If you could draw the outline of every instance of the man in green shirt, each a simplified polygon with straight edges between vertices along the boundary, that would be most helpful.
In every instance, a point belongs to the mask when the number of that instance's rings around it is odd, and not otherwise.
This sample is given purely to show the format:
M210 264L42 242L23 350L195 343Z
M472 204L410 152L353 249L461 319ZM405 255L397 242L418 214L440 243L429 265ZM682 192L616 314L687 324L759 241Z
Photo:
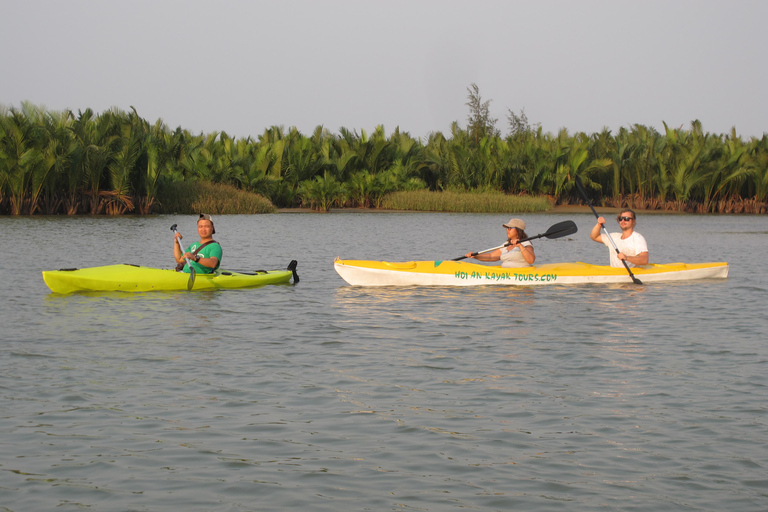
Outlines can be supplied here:
M184 264L182 271L186 273L190 273L190 264L196 273L212 273L220 266L223 252L219 243L213 240L212 236L215 232L215 228L211 216L207 214L200 214L197 223L197 227L200 238L200 242L196 242L190 245L183 254L179 243L174 239L174 255L175 259L178 264ZM174 237L180 240L182 239L181 233L175 232ZM185 263L189 259L189 266Z

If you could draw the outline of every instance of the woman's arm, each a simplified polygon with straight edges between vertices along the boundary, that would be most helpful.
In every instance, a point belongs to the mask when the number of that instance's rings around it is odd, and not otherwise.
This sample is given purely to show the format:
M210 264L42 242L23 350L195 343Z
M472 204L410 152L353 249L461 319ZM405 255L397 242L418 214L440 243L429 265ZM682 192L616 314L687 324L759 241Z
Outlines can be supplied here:
M479 254L475 256L471 256L472 253L468 253L467 257L474 258L480 261L486 261L491 262L499 260L501 255L501 249L496 250L488 253Z
M535 254L534 249L532 245L525 245L519 244L520 250L525 260L529 264L533 264L535 261Z

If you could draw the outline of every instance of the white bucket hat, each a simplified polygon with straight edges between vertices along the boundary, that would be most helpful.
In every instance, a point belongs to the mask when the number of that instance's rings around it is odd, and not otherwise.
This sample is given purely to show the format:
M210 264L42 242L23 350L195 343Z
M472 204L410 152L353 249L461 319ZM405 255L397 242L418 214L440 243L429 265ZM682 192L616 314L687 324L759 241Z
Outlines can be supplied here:
M512 218L508 223L502 225L507 228L517 228L523 230L525 230L526 225L524 221L520 219L516 218Z

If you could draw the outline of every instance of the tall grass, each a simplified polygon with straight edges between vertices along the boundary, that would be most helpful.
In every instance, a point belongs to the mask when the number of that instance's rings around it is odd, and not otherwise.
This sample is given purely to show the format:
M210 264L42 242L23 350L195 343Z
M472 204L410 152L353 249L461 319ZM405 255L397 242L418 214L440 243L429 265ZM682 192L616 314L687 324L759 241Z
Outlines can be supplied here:
M546 211L552 208L552 202L545 196L536 197L528 196L509 195L499 192L463 192L447 191L439 192L424 190L417 191L405 191L395 192L386 196L383 201L381 207L385 209L445 212L470 213L530 213Z
M269 200L260 195L238 189L229 185L197 181L199 182L174 182L161 184L158 191L159 209L163 213L193 214L202 212L212 214L245 214L276 213L277 209Z

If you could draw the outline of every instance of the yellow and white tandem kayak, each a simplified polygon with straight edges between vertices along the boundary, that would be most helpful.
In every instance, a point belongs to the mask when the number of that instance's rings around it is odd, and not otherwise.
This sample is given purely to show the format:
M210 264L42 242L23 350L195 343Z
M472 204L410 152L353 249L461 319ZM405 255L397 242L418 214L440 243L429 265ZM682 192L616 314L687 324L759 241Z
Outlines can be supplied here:
M190 283L190 274L168 269L160 269L128 264L121 264L79 269L66 269L42 272L45 283L53 292L62 294L93 291L101 292L108 291L143 292L152 291L178 291L187 290ZM192 291L205 290L251 288L267 285L288 283L293 276L295 284L299 279L295 271L295 265L293 261L287 270L240 272L229 271L220 269L211 274L196 274L192 282Z
M334 262L334 269L348 284L356 286L408 286L412 285L455 286L499 285L527 286L559 284L563 285L595 283L633 283L626 269L578 262L545 264L532 267L518 268L505 268L458 261L426 261L392 262L365 260L342 260L337 258ZM632 268L633 274L644 282L678 281L727 277L729 268L726 262L688 264L684 263L654 264Z

